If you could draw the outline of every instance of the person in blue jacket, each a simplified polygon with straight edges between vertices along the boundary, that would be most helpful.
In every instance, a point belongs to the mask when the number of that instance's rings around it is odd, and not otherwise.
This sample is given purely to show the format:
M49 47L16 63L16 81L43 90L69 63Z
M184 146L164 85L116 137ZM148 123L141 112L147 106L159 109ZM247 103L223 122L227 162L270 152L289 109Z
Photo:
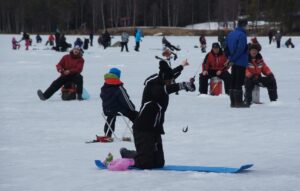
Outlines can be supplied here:
M233 31L229 33L226 39L226 48L225 53L229 60L229 65L231 65L231 73L232 77L229 94L230 95L231 107L240 108L249 107L249 105L243 102L243 92L242 88L244 81L245 75L245 71L248 64L248 54L247 39L247 35L245 29L248 22L246 18L242 18L238 20L238 27Z
M136 42L135 51L139 51L140 43L142 35L141 29L136 29L135 32L135 38Z

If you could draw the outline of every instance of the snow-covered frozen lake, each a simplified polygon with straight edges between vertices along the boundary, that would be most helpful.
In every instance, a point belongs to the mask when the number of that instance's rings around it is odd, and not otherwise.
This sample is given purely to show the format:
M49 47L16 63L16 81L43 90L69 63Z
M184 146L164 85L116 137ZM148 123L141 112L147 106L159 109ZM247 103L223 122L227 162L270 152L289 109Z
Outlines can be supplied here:
M95 36L93 47L84 53L85 64L83 73L84 79L84 86L90 93L91 99L87 101L61 101L59 91L47 101L40 101L36 94L37 89L45 90L58 76L55 66L64 54L45 49L44 45L34 45L26 52L23 41L21 50L11 50L11 35L0 35L0 90L0 191L80 191L119 190L130 191L134 190L169 191L179 190L228 191L254 190L261 191L295 191L300 189L300 85L300 37L292 37L297 48L291 49L284 48L276 49L275 44L269 45L267 37L258 37L258 41L263 45L262 55L277 79L279 100L275 103L270 103L266 89L260 89L262 105L253 105L248 109L234 109L229 107L229 97L225 95L217 96L198 96L198 91L191 93L181 92L177 95L171 95L169 107L166 113L165 128L166 133L163 137L166 164L221 166L229 166L236 167L242 164L253 163L252 170L246 173L234 174L201 173L193 172L137 171L114 172L98 170L94 164L95 159L104 159L110 151L118 159L120 147L134 148L133 142L122 142L85 144L85 141L94 139L96 134L103 135L104 120L101 116L102 108L99 96L104 74L112 67L119 67L122 71L121 78L136 108L140 107L144 79L158 71L158 61L153 57L161 54L161 37L145 37L141 43L140 53L133 50L134 40L131 35L129 45L130 53L120 52L120 48L109 48L105 50L97 45ZM195 75L205 55L194 45L198 45L198 37L171 37L167 40L183 48L178 54L179 58L172 66L179 64L183 59L188 58L190 64L177 81L185 81ZM129 132L124 132L125 124L119 118L116 125L116 134L129 136ZM207 37L208 45L216 41L218 37ZM67 36L67 41L73 43L76 36ZM182 133L182 127L190 127L187 133ZM117 36L112 39L113 43L121 38ZM43 36L44 44L47 36ZM282 37L284 42L288 37ZM20 35L15 36L20 40Z

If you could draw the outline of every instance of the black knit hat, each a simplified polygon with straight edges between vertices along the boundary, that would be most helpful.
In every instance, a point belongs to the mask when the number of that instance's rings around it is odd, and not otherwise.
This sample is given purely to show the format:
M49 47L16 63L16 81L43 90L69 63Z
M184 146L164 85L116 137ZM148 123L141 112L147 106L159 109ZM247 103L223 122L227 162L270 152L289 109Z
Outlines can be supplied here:
M243 17L242 17L238 19L238 26L241 27L246 27L248 23L248 22L247 18Z
M169 80L174 78L173 72L171 68L167 62L163 60L162 59L159 63L159 77L163 80Z
M215 42L212 44L212 48L220 48L220 47L219 43Z

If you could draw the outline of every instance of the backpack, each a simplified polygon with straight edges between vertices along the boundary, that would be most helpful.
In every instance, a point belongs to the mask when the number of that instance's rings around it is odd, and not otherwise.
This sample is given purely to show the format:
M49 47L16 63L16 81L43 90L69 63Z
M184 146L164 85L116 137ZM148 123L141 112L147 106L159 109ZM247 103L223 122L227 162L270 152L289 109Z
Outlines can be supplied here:
M62 100L68 101L66 100L72 100L76 99L76 94L77 90L76 89L76 85L73 83L67 83L69 84L65 84L61 89L62 95L61 93Z

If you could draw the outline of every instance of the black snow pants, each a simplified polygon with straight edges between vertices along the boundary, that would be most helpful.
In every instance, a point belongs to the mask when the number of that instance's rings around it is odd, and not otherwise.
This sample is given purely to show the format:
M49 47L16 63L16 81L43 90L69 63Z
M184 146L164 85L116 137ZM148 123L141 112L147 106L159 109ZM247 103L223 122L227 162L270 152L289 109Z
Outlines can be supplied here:
M212 78L213 77L217 76L216 74L216 71L212 70L209 70L208 73L209 74L205 76L201 73L199 77L199 92L202 94L207 94L208 92L208 80ZM227 71L223 71L220 76L218 76L218 77L224 81L225 93L228 94L229 94L230 85L231 77L230 73Z
M275 101L278 99L277 90L277 84L275 79L273 75L269 75L271 76L263 77L259 76L258 78L253 77L249 78L245 78L245 101L249 103L251 103L252 99L252 92L254 88L255 85L258 85L267 88L270 101Z
M82 95L83 83L83 78L81 74L75 74L73 75L61 76L54 81L52 83L48 89L44 92L44 96L47 100L49 98L58 90L64 85L71 82L75 83L77 88L77 95Z
M134 139L137 155L135 158L135 166L142 169L147 169L158 168L163 167L165 163L164 156L162 141L161 136L160 134L152 132L139 132L134 130Z

